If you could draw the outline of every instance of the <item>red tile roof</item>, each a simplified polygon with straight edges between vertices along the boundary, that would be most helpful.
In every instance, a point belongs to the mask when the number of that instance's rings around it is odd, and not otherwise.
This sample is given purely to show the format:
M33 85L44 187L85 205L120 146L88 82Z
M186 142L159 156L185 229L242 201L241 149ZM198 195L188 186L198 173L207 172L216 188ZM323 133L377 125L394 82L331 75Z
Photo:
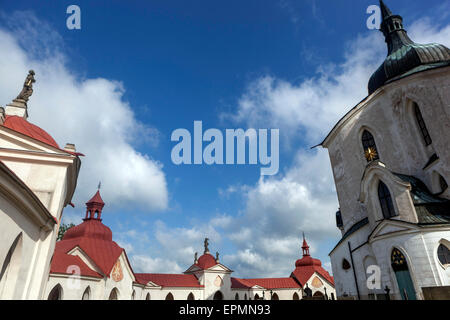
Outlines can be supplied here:
M207 269L208 269L216 265L217 265L216 259L210 254L204 254L198 259L198 263L195 265L197 266L204 270Z
M310 265L312 266L304 266L298 267L292 272L292 276L294 276L302 285L302 286L306 284L306 282L310 279L312 275L316 272L332 285L334 286L334 280L332 276L324 269L320 266Z
M73 274L73 269L67 269L71 266L78 266L80 269L80 276L87 276L99 278L102 278L102 275L89 268L78 256L69 255L61 252L55 252L51 262L50 273L55 274Z
M104 205L105 204L102 199L100 195L99 189L95 194L86 204L95 203Z
M257 285L267 289L273 289L294 288L301 288L301 287L293 278L289 277L290 278L272 278L250 279L244 279L245 281L246 282L251 284L252 286Z
M142 284L146 284L150 281L160 286L165 287L203 287L195 276L191 274L161 274L139 273L135 274L137 282Z
M76 247L79 247L83 252L87 254L98 267L104 275L108 276L117 260L124 250L116 242L112 241L112 231L99 220L93 219L83 221L85 222L68 230L64 236L64 238L56 243L55 252L58 253L67 253Z
M231 287L235 289L247 289L253 287L254 285L249 282L248 282L244 279L236 278L232 277L231 280Z
M59 149L59 147L55 140L45 131L39 127L29 122L22 117L16 116L6 116L3 126L28 136L39 141L52 146Z

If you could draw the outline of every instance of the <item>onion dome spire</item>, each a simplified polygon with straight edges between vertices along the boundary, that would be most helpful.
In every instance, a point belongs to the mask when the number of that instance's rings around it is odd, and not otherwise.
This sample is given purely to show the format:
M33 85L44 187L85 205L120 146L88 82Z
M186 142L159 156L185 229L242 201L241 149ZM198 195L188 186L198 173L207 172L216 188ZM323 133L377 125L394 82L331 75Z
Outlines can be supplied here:
M382 16L382 21L380 26L380 30L384 36L388 51L387 57L381 66L374 72L369 81L368 90L370 95L379 88L388 83L408 76L415 73L435 68L450 66L450 50L443 45L434 43L422 45L418 44L411 40L403 26L403 19L400 15L394 14L391 11L386 5L383 0L380 0L380 5Z
M303 232L303 246L302 244L303 257L308 256L310 256L309 251L309 246L306 241L305 235Z
M86 215L84 220L89 220L93 219L102 221L101 220L101 216L102 210L105 204L102 199L100 195L100 190L98 189L94 196L86 203Z

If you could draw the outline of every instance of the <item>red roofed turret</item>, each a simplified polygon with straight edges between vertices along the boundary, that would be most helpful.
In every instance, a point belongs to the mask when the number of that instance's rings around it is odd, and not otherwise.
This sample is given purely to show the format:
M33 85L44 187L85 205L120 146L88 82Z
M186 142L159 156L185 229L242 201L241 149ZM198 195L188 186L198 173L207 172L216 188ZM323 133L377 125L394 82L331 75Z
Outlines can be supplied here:
M86 203L86 215L84 220L93 219L101 220L101 213L103 208L105 204L101 198L99 190L97 190L97 191L93 197Z
M321 261L318 259L312 258L309 253L309 246L306 241L304 234L303 235L303 243L302 245L303 257L295 262L295 269L291 274L300 282L302 286L305 285L312 275L316 272L319 274L332 285L334 285L334 281L332 276L324 269L323 269Z
M303 246L302 244L303 257L311 255L309 253L309 247L306 241L304 234L303 235Z

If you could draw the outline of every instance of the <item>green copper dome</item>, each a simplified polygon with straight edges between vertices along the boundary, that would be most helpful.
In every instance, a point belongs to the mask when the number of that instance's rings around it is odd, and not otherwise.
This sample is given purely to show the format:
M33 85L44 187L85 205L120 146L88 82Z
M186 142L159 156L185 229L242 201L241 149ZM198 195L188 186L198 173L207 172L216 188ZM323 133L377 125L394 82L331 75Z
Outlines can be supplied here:
M392 14L388 7L380 0L380 4L382 16L381 30L385 37L388 48L388 55L383 63L370 78L368 88L370 94L385 84L418 72L431 69L450 65L450 50L443 45L434 43L425 45L414 43L408 36L406 31L403 27L403 20L401 16Z

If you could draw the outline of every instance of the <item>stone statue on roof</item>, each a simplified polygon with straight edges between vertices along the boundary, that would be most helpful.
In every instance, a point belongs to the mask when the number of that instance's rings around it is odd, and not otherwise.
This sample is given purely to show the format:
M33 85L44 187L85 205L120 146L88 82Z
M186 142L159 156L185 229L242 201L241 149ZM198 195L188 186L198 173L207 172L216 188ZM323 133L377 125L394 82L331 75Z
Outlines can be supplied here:
M209 247L208 249L209 243L209 239L207 238L205 238L204 243L204 250L205 248L204 253L205 254L209 253Z
M219 260L219 252L216 252L216 261L218 264Z
M198 263L198 252L195 252L194 259L194 264Z
M22 91L20 93L17 97L16 99L20 99L25 101L26 103L31 95L32 95L33 91L33 83L37 82L36 81L34 77L35 73L33 70L30 70L25 80Z

